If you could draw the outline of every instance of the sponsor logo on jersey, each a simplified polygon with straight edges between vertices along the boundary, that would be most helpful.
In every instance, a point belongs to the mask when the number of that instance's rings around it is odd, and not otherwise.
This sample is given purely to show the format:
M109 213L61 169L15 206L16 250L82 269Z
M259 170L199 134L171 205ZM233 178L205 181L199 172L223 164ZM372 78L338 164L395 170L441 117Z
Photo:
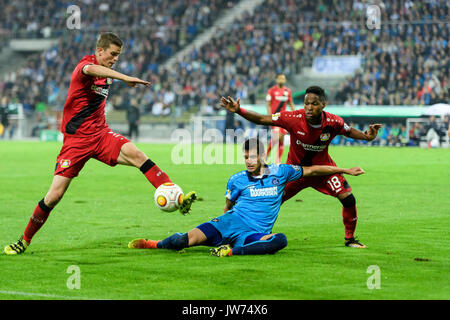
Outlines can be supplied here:
M275 100L279 101L283 101L284 102L288 100L288 97L286 96L275 96Z
M106 98L108 97L109 89L110 88L105 88L98 86L97 87L94 83L91 87L91 91L92 89L95 93L105 97Z
M272 120L274 121L278 120L279 116L280 118L280 113L276 113L272 115Z
M297 165L291 165L292 168L297 171L300 171L301 167Z
M249 188L251 197L255 197L274 196L278 196L278 187L274 186L276 187L261 188L257 189L258 188L252 188L250 190Z
M320 140L323 141L327 141L330 137L330 133L324 133L320 135Z
M275 185L279 185L279 180L278 179L274 177L272 180L272 184Z
M217 218L212 219L211 221L215 222L219 222L219 219Z
M305 135L305 133L301 131L297 131L297 133L301 135Z
M67 159L64 159L60 160L60 168L68 168L70 166L71 162L72 161Z
M351 127L350 129L350 125L349 127L345 122L344 125L344 130L346 131L350 131Z
M314 145L306 144L300 141L301 140L296 140L296 144L301 145L305 150L310 151L319 152L324 150L327 146L328 145Z

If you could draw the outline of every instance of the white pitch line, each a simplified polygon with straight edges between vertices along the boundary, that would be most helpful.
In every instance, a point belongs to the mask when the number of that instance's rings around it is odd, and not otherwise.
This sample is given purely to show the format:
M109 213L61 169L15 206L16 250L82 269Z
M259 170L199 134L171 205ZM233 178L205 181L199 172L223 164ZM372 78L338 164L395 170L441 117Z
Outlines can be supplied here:
M99 299L83 297L70 296L58 295L39 293L24 292L16 291L8 291L0 290L0 294L11 295L28 296L32 297L31 296L47 298L57 298L61 299L80 300L106 300L104 299Z

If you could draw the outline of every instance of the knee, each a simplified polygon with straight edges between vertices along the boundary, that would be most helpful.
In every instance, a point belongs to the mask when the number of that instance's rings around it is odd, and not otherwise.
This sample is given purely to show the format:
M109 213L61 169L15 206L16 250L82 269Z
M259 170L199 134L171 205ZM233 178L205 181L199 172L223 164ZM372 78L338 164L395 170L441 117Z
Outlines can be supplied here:
M279 245L279 249L277 250L280 250L286 247L288 243L287 237L283 233L279 233L274 236L276 236L278 240L277 241Z
M55 190L51 191L45 196L44 201L45 205L46 205L51 208L55 207L60 201L63 197L64 193L64 190Z
M134 158L138 166L143 164L148 158L145 153L138 149L136 149L136 151L134 155Z
M137 167L141 166L147 159L147 157L145 153L140 150L135 146L131 143L126 143L128 144L125 144L121 151L121 152L128 162L133 165Z
M274 235L270 241L270 245L268 248L268 253L271 254L272 254L286 247L288 243L287 238L284 233L278 233Z
M339 199L343 206L347 208L352 207L354 207L356 204L356 200L353 194L352 193L343 199Z

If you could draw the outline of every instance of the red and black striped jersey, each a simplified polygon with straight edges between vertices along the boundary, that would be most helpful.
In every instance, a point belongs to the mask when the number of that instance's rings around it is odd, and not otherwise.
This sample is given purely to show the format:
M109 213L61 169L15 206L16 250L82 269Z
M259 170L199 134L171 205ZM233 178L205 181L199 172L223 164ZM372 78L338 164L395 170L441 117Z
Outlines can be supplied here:
M65 134L83 137L95 135L101 133L103 129L107 128L105 116L105 105L112 79L106 78L101 78L85 75L82 70L84 66L91 64L98 64L95 55L86 55L77 65L73 71L66 101L64 107L61 128L61 132Z
M270 101L271 105L271 112L272 114L287 110L286 109L287 103L289 100L289 102L293 101L291 91L292 90L284 86L280 89L277 84L268 89L267 95L266 97L266 101Z

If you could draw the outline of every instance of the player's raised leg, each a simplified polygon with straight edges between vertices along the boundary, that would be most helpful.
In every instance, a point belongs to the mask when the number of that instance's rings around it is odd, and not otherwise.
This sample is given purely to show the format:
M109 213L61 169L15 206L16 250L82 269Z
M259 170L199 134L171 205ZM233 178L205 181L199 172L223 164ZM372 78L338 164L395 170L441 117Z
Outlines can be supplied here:
M4 248L4 252L8 255L22 254L30 244L33 237L44 224L49 216L51 211L60 201L67 190L72 179L63 176L55 175L51 186L45 197L37 204L26 228L23 234L18 241L9 245Z
M161 184L168 182L172 182L168 175L159 168L153 161L149 159L145 153L140 150L131 142L127 142L122 145L117 161L118 164L133 166L140 169L150 183L157 189ZM180 207L179 211L183 214L188 213L192 204L196 199L196 193L192 191L184 195L183 202Z

